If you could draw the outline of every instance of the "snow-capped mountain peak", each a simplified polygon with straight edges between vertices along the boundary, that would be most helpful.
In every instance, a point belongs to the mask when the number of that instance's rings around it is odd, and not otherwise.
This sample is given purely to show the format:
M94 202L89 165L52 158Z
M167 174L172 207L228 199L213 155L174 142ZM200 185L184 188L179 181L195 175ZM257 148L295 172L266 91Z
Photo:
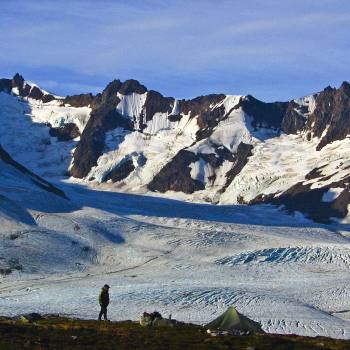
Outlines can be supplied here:
M292 210L299 210L318 220L327 221L331 217L343 217L347 215L348 193L348 174L347 170L350 126L350 84L344 82L339 89L329 87L315 94L285 102L266 103L251 96L213 94L186 100L167 97L153 90L149 90L136 80L113 80L101 93L59 97L49 93L17 74L11 79L0 79L0 119L3 126L0 136L1 142L15 159L44 176L56 177L69 175L86 183L103 184L111 190L115 189L143 193L155 193L187 200L229 204L240 203L248 204L265 202L285 205ZM304 196L311 198L310 205L305 205ZM330 202L327 193L336 193Z

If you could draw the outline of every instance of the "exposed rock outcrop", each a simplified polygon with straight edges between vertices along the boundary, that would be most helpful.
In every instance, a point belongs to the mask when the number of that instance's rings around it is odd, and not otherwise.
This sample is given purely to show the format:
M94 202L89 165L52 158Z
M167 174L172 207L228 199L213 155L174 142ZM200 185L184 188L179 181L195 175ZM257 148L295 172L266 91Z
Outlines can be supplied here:
M169 191L181 191L185 193L190 194L198 190L202 190L205 188L204 184L200 181L191 178L191 168L188 166L200 159L198 156L191 152L186 150L181 150L169 163L164 166L161 170L153 179L148 185L148 189L152 191L162 192L163 193Z
M319 94L316 99L316 107L314 112L310 116L308 122L308 128L313 132L313 136L322 137L317 149L321 149L326 145L334 141L344 139L350 132L350 83L344 82L339 89L332 88L328 87Z
M350 175L338 181L328 181L332 178L332 174L327 176L322 175L322 167L311 170L305 177L305 181L299 182L292 186L287 190L282 193L278 193L266 195L261 194L251 201L249 204L267 203L285 207L290 212L300 211L313 220L324 223L331 223L333 218L344 218L348 213L348 206L350 203ZM325 199L325 194L333 189L341 190L339 194L330 200ZM309 181L316 179L326 184L316 187Z
M331 187L329 186L312 189L310 185L306 185L302 183L298 183L280 195L266 195L268 196L261 195L250 202L249 204L268 203L279 206L283 206L290 212L300 211L313 220L324 223L331 223L333 218L342 218L346 216L348 212L347 207L350 202L349 188L345 189L333 202L324 202L322 199L325 194Z
M181 120L182 116L181 114L171 114L167 116L169 117L168 118L170 122L177 122Z
M131 130L132 126L131 122L118 113L115 108L115 105L109 105L104 103L92 111L91 116L81 136L81 138L73 155L74 159L73 165L70 171L71 175L78 178L82 178L87 176L93 166L95 166L99 157L103 152L105 145L105 133L118 127L122 127Z
M269 203L286 206L290 211L301 211L316 220L325 222L332 217L346 216L349 195L347 165L350 160L346 156L347 138L350 133L350 84L345 82L337 89L328 87L319 93L290 101L265 103L251 96L232 96L221 94L213 94L186 100L177 100L148 89L136 80L131 79L126 81L114 80L99 94L81 94L59 99L64 116L58 115L59 103L44 105L55 118L51 125L63 125L59 127L50 127L50 135L64 142L80 137L74 152L70 172L72 176L89 180L121 182L118 186L128 186L129 175L147 174L145 179L132 176L134 182L155 192L180 191L188 194L204 190L196 194L196 198L230 203L230 197L243 203ZM47 102L57 98L25 80L17 73L12 79L0 79L0 91L20 96L38 112L39 121L42 115L41 105L26 98ZM282 152L288 152L289 145L297 152L303 153L303 144L311 152L310 161L303 162L304 155L300 154L301 171L310 171L305 177L305 181L300 181L299 169L290 164ZM333 188L345 190L331 201L324 201L323 196ZM325 170L316 161L324 154L334 163ZM334 145L335 152L340 151L339 160L332 152L332 146L322 150L327 144L344 139L344 143ZM158 171L158 161L164 161L164 166L149 183L149 175ZM331 181L332 175L342 170L341 180ZM243 189L230 185L236 177ZM139 155L146 155L147 163L138 161ZM241 170L248 164L253 175ZM106 152L112 152L105 158L98 160ZM282 175L270 173L282 169ZM262 164L265 160L274 170ZM275 192L271 195L263 195L265 185L266 193ZM79 110L73 108L88 107L92 108ZM318 142L318 153L313 149ZM314 181L318 186L310 186Z
M305 115L308 112L304 110L300 111L298 111L298 109L299 105L293 101L291 101L288 105L288 106L282 120L281 127L282 131L286 133L287 134L296 134L301 131L304 130L307 122L307 119Z
M281 128L282 121L288 107L288 102L280 102L266 103L259 100L250 95L247 96L242 98L240 102L236 108L241 107L245 113L254 118L253 119L252 126L255 128L263 127L279 129Z
M212 94L204 96L200 96L190 100L180 100L179 105L180 113L187 115L188 113L192 117L199 116L209 111L214 108L214 107L225 99L226 95L222 94Z
M106 176L105 181L112 180L112 182L116 182L120 181L124 179L132 173L135 169L135 167L131 158L129 158L122 161Z
M67 104L73 107L83 107L93 105L94 100L94 96L90 93L86 93L88 94L81 94L77 95L67 96L62 102L63 105Z
M42 100L44 103L49 102L55 99L55 97L51 94L44 93L41 89L34 85L32 85L28 84L20 74L16 73L14 77L12 78L11 83L11 88L10 90L14 88L18 90L18 96L23 97L31 98L37 100ZM7 92L10 92L8 88L8 86L7 87ZM4 84L8 85L8 82Z
M187 115L189 114L191 118L197 117L197 122L200 129L198 131L196 135L197 140L201 140L207 137L212 133L213 129L219 122L225 118L225 109L222 105L215 107L225 99L226 95L220 94L212 94L205 96L200 96L191 100L179 100L179 109L181 114Z
M146 100L144 105L145 113L145 120L146 122L151 121L155 113L171 113L173 104L174 104L174 99L169 97L165 97L158 92L153 90L149 90L147 94Z
M60 127L51 127L51 125L49 125L50 129L49 132L50 136L55 137L57 137L58 141L62 142L71 140L81 135L80 134L78 127L73 123L67 123Z
M132 130L133 126L131 120L123 116L117 112L116 107L120 101L117 94L122 85L119 80L115 80L108 84L104 91L96 96L90 118L82 134L79 142L73 156L74 160L70 172L71 175L78 178L82 178L87 176L93 166L95 166L99 157L103 152L105 145L105 133L118 127L121 127L128 130Z
M252 145L241 142L238 147L233 159L233 165L231 169L226 173L226 182L224 186L221 190L221 192L224 192L229 185L234 179L241 171L247 163L248 162L248 158L252 155L252 151L253 147Z
M72 176L82 178L88 174L92 167L96 165L99 157L103 152L105 145L105 133L118 127L128 130L134 130L133 120L118 113L116 108L120 101L118 94L127 95L134 93L139 94L143 94L147 92L147 88L134 79L123 82L119 80L115 80L108 84L104 91L95 97L88 95L73 96L66 99L65 102L75 106L80 106L87 103L92 107L91 117L85 128L74 154L74 160L73 165L70 171ZM164 97L156 91L149 91L143 108L145 112L145 116L138 116L144 119L145 123L153 118L154 114L158 112L166 113L170 113L174 99ZM115 175L122 170L115 169L114 173L110 176L113 181L118 181L119 175ZM141 132L146 125L142 124L140 130ZM127 168L131 168L130 162Z
M129 79L122 83L119 89L119 93L124 95L128 95L134 93L141 94L145 94L143 93L147 92L147 88L143 85L138 82L138 81L133 79Z

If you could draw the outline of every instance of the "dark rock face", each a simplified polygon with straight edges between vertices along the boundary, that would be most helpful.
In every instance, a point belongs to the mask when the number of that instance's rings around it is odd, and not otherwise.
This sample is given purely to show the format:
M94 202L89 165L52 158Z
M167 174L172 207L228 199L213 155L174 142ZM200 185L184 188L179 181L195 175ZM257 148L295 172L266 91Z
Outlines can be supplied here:
M217 154L213 153L209 153L202 154L204 153L200 153L199 155L198 153L199 158L203 159L206 163L210 164L213 168L217 168L218 167L223 163L223 159L217 156Z
M26 84L23 77L17 73L16 73L12 80L12 88L17 88L18 90L19 96L23 97L27 97L29 95L31 88L28 84Z
M181 114L171 114L173 115L169 115L168 118L170 122L177 122L181 120L182 116Z
M42 98L43 103L47 103L51 101L56 100L56 98L51 94L45 94Z
M189 166L190 164L199 160L198 156L191 152L186 150L180 150L176 156L158 173L148 185L148 188L152 191L162 192L163 193L169 191L181 191L185 193L190 194L198 190L203 190L205 187L203 183L197 180L192 179L190 174L191 170Z
M135 167L131 158L122 161L118 164L116 168L115 168L108 174L104 180L106 181L110 179L114 182L117 182L123 180L135 170Z
M282 131L286 133L287 134L296 134L301 131L305 129L306 124L307 120L303 113L307 113L308 112L304 110L300 110L299 113L297 111L300 106L293 101L291 101L288 105L287 109L282 121L281 127Z
M219 122L225 118L225 108L221 106L215 108L214 106L221 102L225 99L226 95L220 94L212 94L205 96L200 96L191 100L180 100L179 103L180 113L185 114L190 114L191 118L198 116L197 122L200 128L196 135L197 140L201 140L211 135L213 129Z
M313 131L314 136L320 137L328 126L326 133L321 140L317 149L321 149L326 145L334 141L344 139L350 132L350 83L344 82L339 89L327 88L318 95L316 99L316 107L314 112L310 116L308 123L308 128Z
M249 204L267 203L279 206L284 206L288 212L293 212L297 211L301 212L314 221L327 224L332 222L332 218L344 218L348 213L348 206L350 203L350 176L338 181L333 182L318 188L311 188L311 184L300 182L294 185L286 191L281 194L276 193L267 195L260 195L253 199ZM327 181L331 179L333 175L326 176L322 175L322 167L313 169L305 177L306 180L318 179L322 181ZM343 190L333 201L327 202L323 201L323 195L333 188L343 188Z
M248 162L248 158L252 155L252 151L253 147L252 145L241 142L238 147L233 161L234 163L232 167L226 174L226 182L224 186L221 191L222 191L223 193L233 180L242 170L247 163Z
M136 80L128 80L123 83L119 80L114 80L106 86L102 93L94 97L90 94L70 97L65 100L66 103L78 105L80 106L87 103L92 107L91 116L83 132L79 143L74 153L74 161L70 172L72 176L80 178L86 177L92 167L96 165L99 157L103 152L105 144L105 133L118 127L121 127L127 130L133 130L133 123L130 119L123 116L115 110L120 101L117 95L119 93L125 95L134 93L143 94L148 90ZM167 99L156 93L152 92L149 97L146 108L146 118L152 118L158 107L164 110L166 106ZM119 178L115 174L113 178Z
M315 110L308 116L309 112L308 107L299 105L295 101L286 102L264 103L250 96L244 97L237 107L242 107L247 114L253 116L254 120L253 126L256 127L267 125L268 127L279 128L284 132L288 134L295 134L302 131L307 133L307 139L310 140L314 137L322 138L317 148L318 151L331 142L344 139L350 132L350 84L347 82L343 82L339 89L332 88L328 86L321 93L314 95L315 101Z
M226 146L220 145L222 146L216 146L215 148L216 152L220 159L221 160L219 165L223 165L222 164L224 160L227 160L234 163L235 159L234 153L233 155L230 150L225 147Z
M120 89L122 85L121 81L118 79L119 80L114 80L108 84L102 93L97 95L97 103L101 103L106 102L109 100L113 99L113 96L116 96ZM119 98L118 101L119 103Z
M44 94L38 87L34 86L31 89L29 94L28 95L29 98L32 98L37 100L41 100L43 98Z
M113 105L103 104L92 111L91 116L83 132L79 143L74 153L74 162L70 172L72 176L79 178L87 176L92 167L96 165L99 157L103 153L105 142L105 133L118 127L122 127L131 131L132 126L130 121L119 114Z
M213 169L220 167L226 159L227 160L234 163L232 169L226 174L227 178L226 189L235 176L241 171L247 162L252 150L253 146L242 143L238 146L237 154L232 154L228 149L223 146L214 147L216 153L198 153L197 155L187 150L181 150L153 179L148 185L148 188L152 191L166 192L170 190L173 191L179 191L190 194L196 191L205 189L205 184L200 181L191 178L191 169L189 165L201 159L210 165ZM212 182L215 181L215 174L210 178L207 179Z
M56 99L54 96L50 94L44 94L39 88L35 86L31 86L25 82L24 78L20 75L17 72L11 81L11 88L17 88L20 97L26 97L38 100L42 100L44 103L49 102ZM7 89L9 93L11 89ZM1 85L0 87L0 92L1 90Z
M344 189L342 193L340 193L338 197L331 203L331 210L336 213L335 217L342 218L343 218L348 215L348 206L350 203L350 190L349 181L350 179L348 179L348 183ZM331 215L329 216L333 216L335 215Z
M25 82L23 77L18 73L16 73L12 79L12 87L16 87L20 89L23 89L23 86Z
M174 99L169 97L165 97L158 92L154 91L155 90L150 90L147 95L146 100L144 105L145 115L145 120L146 122L151 121L155 113L171 113L172 109L172 106L174 102Z
M28 176L34 184L47 191L55 194L63 198L68 199L62 190L59 189L48 182L42 178L32 172L17 162L3 149L1 145L0 146L0 159L6 163L12 166L18 170L22 173Z
M197 161L202 160L208 164L214 169L216 169L222 165L225 160L232 162L236 161L236 157L228 149L223 146L218 146L212 145L216 153L202 153L194 154L193 152L183 149L158 173L148 185L148 188L152 191L165 192L171 190L190 194L196 191L205 189L205 184L198 180L191 178L191 169L189 165ZM251 146L243 144L239 146L240 153L239 158L243 157L245 146ZM216 174L214 174L208 178L209 182L214 182L216 178Z
M326 145L335 141L344 139L350 132L350 84L347 82L343 82L339 89L331 88L330 86L326 87L323 91L316 95L314 95L316 108L310 115L307 120L297 113L294 114L294 119L293 123L295 124L294 130L286 125L285 131L289 133L294 133L302 130L307 131L307 139L310 140L314 137L322 138L316 149L320 150ZM304 113L305 111L299 110L299 112Z
M317 96L316 101L316 107L314 112L310 115L307 127L313 132L313 136L320 137L330 122L332 118L335 105L334 98L337 90L330 87L327 87Z
M143 85L140 84L137 80L131 79L129 80L127 80L123 83L121 85L119 89L119 93L124 95L128 95L134 93L141 94L145 94L143 93L147 92L147 88Z
M235 155L228 149L224 146L222 145L220 146L213 146L215 150L215 153L199 153L198 156L209 164L214 168L217 168L221 166L225 160L232 162L236 161L235 160Z
M278 129L280 129L284 115L286 112L288 106L288 102L280 102L266 103L259 100L250 95L249 95L242 99L236 108L241 107L245 113L253 117L253 121L252 125L254 128L263 127L268 127Z
M74 159L73 165L70 171L71 175L78 178L82 178L88 175L92 167L96 165L99 157L103 152L105 144L105 133L118 127L121 127L127 130L132 130L133 126L131 121L121 115L116 111L116 107L120 101L116 94L122 85L119 80L115 80L108 84L102 94L97 95L94 101L90 118L81 136L81 138L73 155Z
M87 106L92 105L94 101L94 96L90 93L86 93L88 94L82 94L70 96L68 96L63 100L62 105L68 104L69 105L73 107L83 107Z
M221 102L225 99L226 95L222 94L209 94L211 95L201 96L197 97L191 100L180 100L179 103L180 113L185 114L187 114L186 115L190 113L190 117L194 117L210 110L211 110L213 106Z
M214 110L204 112L200 114L197 121L200 128L197 132L196 135L196 139L199 140L205 139L211 135L215 126L217 126L219 122L227 118L228 113L225 113L225 109L223 105L218 107L213 109Z
M322 138L316 149L320 150L326 145L337 140L343 140L350 132L350 84L347 82L343 82L339 89L332 88L328 86L323 91L316 95L314 95L315 99L315 110L306 118L308 112L307 107L298 105L291 100L282 121L282 130L288 134L295 134L300 131L306 131L309 140L314 137Z
M80 133L78 127L73 123L68 123L64 125L65 126L55 128L50 125L49 126L50 128L49 132L50 136L55 137L57 137L58 141L68 141L80 136Z
M94 130L90 127L85 129L82 135L77 147L74 152L73 159L73 164L70 170L70 175L77 178L82 178L88 175L92 167L96 165L99 157L101 155L104 148L104 138L105 134L103 130L98 129Z
M326 167L325 166L321 166L321 167L316 168L312 170L307 174L306 173L305 179L308 180L320 178L322 177L322 168Z
M350 202L350 197L349 192L345 190L334 202L323 202L322 199L323 195L329 190L329 186L321 188L311 189L309 185L305 185L301 183L298 183L282 194L280 196L272 198L265 198L264 202L273 204L278 206L283 205L290 212L299 211L305 214L313 220L323 223L332 223L331 217L343 218L347 213L347 206ZM345 201L347 205L343 205ZM255 200L252 203L259 201Z

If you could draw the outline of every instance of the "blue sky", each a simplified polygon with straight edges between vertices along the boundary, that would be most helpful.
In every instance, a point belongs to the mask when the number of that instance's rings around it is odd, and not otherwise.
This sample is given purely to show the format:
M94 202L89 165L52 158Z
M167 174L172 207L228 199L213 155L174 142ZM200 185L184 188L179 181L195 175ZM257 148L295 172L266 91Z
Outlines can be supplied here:
M317 91L328 85L339 86L343 80L350 80L350 0L258 0L232 1L186 0L80 1L0 0L0 75L8 77L18 72L50 91L62 95L86 92L98 92L110 81L115 78L125 79L136 78L149 88L157 90L168 96L187 98L209 93L251 94L263 100L286 100Z

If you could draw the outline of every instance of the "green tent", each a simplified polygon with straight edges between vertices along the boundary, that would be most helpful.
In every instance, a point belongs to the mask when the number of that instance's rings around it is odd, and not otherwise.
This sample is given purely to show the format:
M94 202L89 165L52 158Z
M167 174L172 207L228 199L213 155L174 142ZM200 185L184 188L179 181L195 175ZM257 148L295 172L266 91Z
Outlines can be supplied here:
M234 307L229 307L223 314L205 326L207 328L213 330L220 330L224 331L237 330L254 332L263 333L263 331L259 323L252 320L239 313Z

